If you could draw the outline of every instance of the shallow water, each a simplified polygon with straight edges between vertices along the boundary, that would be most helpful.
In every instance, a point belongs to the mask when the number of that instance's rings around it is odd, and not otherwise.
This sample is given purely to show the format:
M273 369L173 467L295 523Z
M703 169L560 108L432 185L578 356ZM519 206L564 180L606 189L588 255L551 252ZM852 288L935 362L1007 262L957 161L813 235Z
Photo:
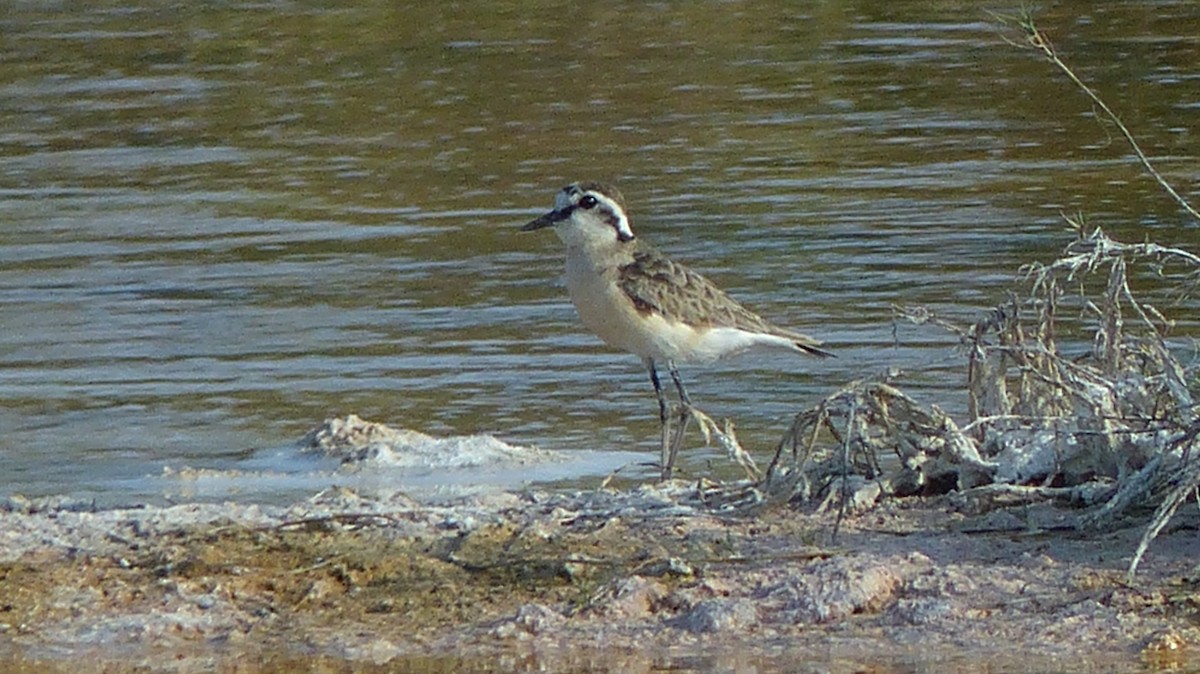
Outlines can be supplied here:
M961 413L961 361L949 336L935 329L891 325L891 304L924 304L965 322L1005 299L1020 264L1051 260L1069 239L1060 214L1078 212L1122 238L1194 247L1197 229L1133 162L1114 129L1098 123L1090 103L1048 63L1005 42L985 3L753 2L563 6L360 3L356 8L293 4L10 3L0 17L0 468L0 494L63 494L111 501L161 497L177 488L158 477L165 466L276 472L286 478L233 490L263 498L291 496L335 475L296 459L288 445L327 416L349 413L440 436L490 433L509 443L567 451L632 451L656 459L657 422L653 394L635 357L609 351L579 327L560 283L562 256L555 237L517 232L569 180L598 176L623 187L639 234L706 273L770 319L823 338L840 357L823 363L772 356L683 371L695 401L714 416L733 416L747 445L766 452L794 412L852 379L902 369L901 384L922 399ZM1189 2L1094 2L1085 9L1053 7L1037 17L1068 61L1121 114L1165 175L1195 201L1200 140L1200 8ZM704 472L715 453L689 452L687 472ZM635 464L624 471L635 478L653 471ZM612 470L602 460L577 475Z

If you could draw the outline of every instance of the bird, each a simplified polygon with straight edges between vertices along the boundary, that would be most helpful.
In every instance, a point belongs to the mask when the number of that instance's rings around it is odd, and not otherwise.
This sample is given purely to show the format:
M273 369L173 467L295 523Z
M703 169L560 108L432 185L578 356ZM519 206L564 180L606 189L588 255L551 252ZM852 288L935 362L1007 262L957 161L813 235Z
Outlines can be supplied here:
M609 345L638 356L648 372L657 397L662 433L661 475L663 480L671 478L675 458L691 415L692 403L676 366L682 363L704 364L758 349L774 349L821 357L833 356L818 339L774 325L742 305L699 273L671 259L634 235L624 197L616 187L602 182L573 182L556 193L553 209L521 227L524 232L552 228L566 247L565 279L568 293L584 326ZM667 402L658 370L662 366L669 372L679 396L681 427L672 440Z

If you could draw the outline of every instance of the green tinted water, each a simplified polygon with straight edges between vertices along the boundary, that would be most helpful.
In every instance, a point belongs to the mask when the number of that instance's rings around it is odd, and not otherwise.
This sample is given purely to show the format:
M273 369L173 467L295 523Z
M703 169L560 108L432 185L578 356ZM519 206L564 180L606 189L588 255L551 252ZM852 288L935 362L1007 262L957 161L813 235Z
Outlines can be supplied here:
M1137 168L1114 130L1097 123L1088 101L1046 62L1006 43L981 2L760 2L560 4L493 3L134 3L8 4L0 18L0 453L4 492L140 497L159 488L141 478L171 464L236 469L257 449L283 446L328 415L349 413L439 435L490 432L508 441L557 449L635 449L653 461L658 430L652 393L636 358L611 352L579 327L559 282L562 254L554 237L520 234L516 227L549 206L558 186L581 177L614 180L625 190L639 234L708 274L770 319L824 338L841 357L822 364L779 356L684 371L696 401L714 416L732 416L749 446L768 449L791 413L851 379L901 368L905 386L925 399L960 411L960 359L949 336L932 329L903 328L895 345L890 305L922 303L967 321L1003 299L1020 264L1051 259L1067 240L1060 214L1079 212L1123 237L1193 245L1196 230ZM1135 130L1163 172L1186 192L1196 187L1200 12L1192 2L1093 3L1081 8L1054 7L1038 17L1057 45ZM695 471L711 454L691 453Z

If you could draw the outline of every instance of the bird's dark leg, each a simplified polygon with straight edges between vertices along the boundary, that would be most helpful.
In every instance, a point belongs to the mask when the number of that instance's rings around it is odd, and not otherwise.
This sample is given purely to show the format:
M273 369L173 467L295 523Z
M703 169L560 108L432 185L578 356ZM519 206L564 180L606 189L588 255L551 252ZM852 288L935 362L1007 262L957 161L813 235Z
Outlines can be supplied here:
M645 359L644 363L649 373L651 381L654 387L659 405L660 417L660 421L665 424L667 421L667 407L665 397L656 368L655 362L651 359Z
M666 460L663 466L663 479L670 479L676 458L682 447L686 430L692 418L692 408L690 398L683 384L677 369L673 362L668 361L667 365L678 392L680 400L680 422L676 432L670 439L669 447L666 451ZM664 440L667 433L664 429Z
M660 461L661 479L665 480L670 478L671 466L669 462L671 458L671 435L670 431L671 425L665 395L653 359L646 358L644 362L655 390L659 406L661 429Z

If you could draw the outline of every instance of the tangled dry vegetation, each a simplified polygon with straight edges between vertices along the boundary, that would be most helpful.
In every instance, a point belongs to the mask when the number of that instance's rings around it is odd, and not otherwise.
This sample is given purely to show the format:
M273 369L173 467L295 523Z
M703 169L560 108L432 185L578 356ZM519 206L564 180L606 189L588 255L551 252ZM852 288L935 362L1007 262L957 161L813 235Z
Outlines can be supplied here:
M964 498L993 507L1049 499L1081 507L1077 528L1102 529L1155 509L1129 572L1133 573L1146 547L1177 509L1200 485L1200 467L1192 454L1200 433L1191 387L1197 373L1190 343L1170 341L1172 321L1132 290L1137 281L1156 283L1160 295L1179 304L1188 299L1200 278L1200 258L1183 250L1148 243L1126 244L1072 222L1079 236L1049 265L1033 264L1023 270L1025 289L972 325L957 325L921 307L896 307L898 319L951 331L959 337L965 357L968 418L962 426L935 405L923 406L890 381L855 381L794 418L756 490L763 500L804 501L823 495L845 509L879 496L957 492Z

